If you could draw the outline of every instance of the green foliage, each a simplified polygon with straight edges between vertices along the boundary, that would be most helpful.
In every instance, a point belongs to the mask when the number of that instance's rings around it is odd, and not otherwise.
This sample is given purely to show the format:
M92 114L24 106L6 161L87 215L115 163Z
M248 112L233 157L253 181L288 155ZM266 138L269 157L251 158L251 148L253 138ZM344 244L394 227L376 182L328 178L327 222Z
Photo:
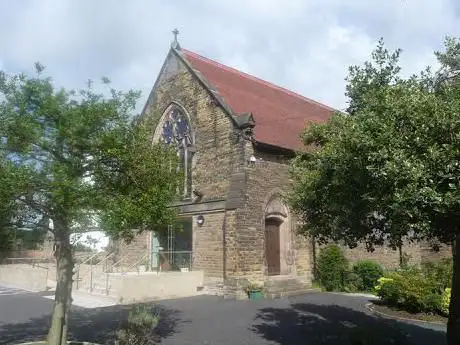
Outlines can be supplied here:
M374 287L377 283L378 279L382 277L384 272L382 267L377 263L373 261L359 261L353 265L352 271L360 278L361 284L357 286L358 290L363 291L372 291Z
M51 231L57 243L56 255L59 267L56 291L56 301L48 339L50 345L59 345L64 342L67 332L66 316L60 315L62 309L66 315L70 308L73 263L71 253L70 234L87 230L96 227L110 233L111 237L131 240L136 233L146 230L158 230L173 220L173 211L169 206L175 197L178 185L177 158L173 150L160 143L152 144L153 118L141 118L132 116L140 92L133 91L123 92L109 88L108 79L103 80L108 92L108 96L94 92L90 82L87 89L76 91L55 88L51 79L43 75L44 67L36 63L36 76L10 75L0 71L0 233L5 229L22 229Z
M422 307L421 310L425 312L434 313L440 313L442 309L443 297L438 293L428 292L421 297L421 299L420 303Z
M176 192L177 176L175 165L175 154L160 144L152 144L151 139L153 124L152 119L133 118L133 113L139 93L134 91L123 92L108 88L110 97L94 93L91 87L78 91L56 90L51 79L43 76L43 67L38 66L36 76L12 75L0 72L0 174L0 212L9 212L10 217L5 218L15 223L7 225L30 229L44 229L67 234L71 231L86 230L97 219L102 228L116 237L132 238L134 230L155 229L169 220L172 215L168 207ZM54 227L49 229L47 222L39 222L45 219L52 219Z
M443 243L460 245L459 229L460 219L460 76L460 39L448 38L445 42L443 51L435 53L441 68L434 72L429 68L408 78L403 77L400 73L399 58L400 50L390 53L380 41L370 60L363 65L350 67L347 89L349 100L348 114L337 113L326 123L308 125L302 137L307 148L293 160L291 172L294 187L289 197L291 206L304 225L303 232L321 243L340 240L352 248L362 241L370 251L374 246L386 243L396 250L404 240L434 240ZM452 291L455 313L451 311L447 335L449 343L458 343L460 331L455 320L460 309L459 288L454 286ZM409 302L415 310L428 300L432 305L433 297L425 298L425 302L420 302L421 294L415 285L407 287L407 297L402 293L402 303Z
M321 243L330 240L342 240L352 247L362 240L370 248L385 241L395 248L400 244L403 238L414 239L434 238L448 244L457 233L460 222L459 204L460 196L460 137L460 96L460 45L457 40L447 40L444 52L436 54L442 68L435 73L427 70L405 80L399 73L399 51L390 54L381 41L372 55L372 59L361 67L357 66L350 68L347 90L349 101L348 115L338 113L325 124L312 124L306 128L303 138L308 150L294 159L292 166L294 189L289 201L305 223L304 232L313 236Z
M317 264L317 278L322 286L328 291L338 291L343 289L344 285L344 277L348 268L348 262L342 250L336 245L328 245L320 251Z
M395 281L393 275L395 274L388 274L388 276L378 279L378 284L374 287L377 294L384 303L390 306L397 306L399 302L399 296L400 294L398 285Z
M14 237L12 233L12 232L7 229L0 229L0 252L6 252L14 248Z
M447 288L443 291L442 298L441 308L440 310L443 315L447 315L449 314L449 310L451 299L451 288Z
M444 259L438 262L427 262L423 264L422 268L422 272L425 277L430 280L431 284L436 287L439 292L443 292L447 288L451 288L452 284L453 270L453 264L452 259Z
M450 288L439 289L441 284L432 277L426 275L426 272L415 268L410 268L394 272L387 273L385 277L380 278L375 289L379 297L385 304L403 309L410 312L424 312L446 314L448 311L448 304L450 301Z
M349 270L344 272L344 285L343 289L345 292L349 292L351 293L355 292L364 291L362 287L363 285L362 278L352 270Z
M261 284L254 282L249 282L247 286L246 286L244 290L248 293L252 292L263 291L263 286Z
M144 305L136 305L130 312L127 321L120 330L117 331L117 345L144 345L157 344L158 342L154 334L154 330L158 325L159 319L159 314L154 312L151 307Z
M73 250L77 252L92 252L93 250L92 248L80 242L76 242L78 243L73 244Z

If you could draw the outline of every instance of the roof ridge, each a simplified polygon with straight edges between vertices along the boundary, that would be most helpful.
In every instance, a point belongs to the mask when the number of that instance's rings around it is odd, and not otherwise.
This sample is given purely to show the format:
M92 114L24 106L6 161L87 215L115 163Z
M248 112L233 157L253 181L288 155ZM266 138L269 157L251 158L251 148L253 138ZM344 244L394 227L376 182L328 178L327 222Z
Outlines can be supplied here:
M307 102L312 103L332 111L337 111L337 110L329 106L309 98L295 92L262 79L248 73L244 72L232 67L223 64L219 62L203 56L189 50L183 48L180 50L190 55L205 62L211 63L224 70L238 74L246 78L263 84L268 87L278 90Z

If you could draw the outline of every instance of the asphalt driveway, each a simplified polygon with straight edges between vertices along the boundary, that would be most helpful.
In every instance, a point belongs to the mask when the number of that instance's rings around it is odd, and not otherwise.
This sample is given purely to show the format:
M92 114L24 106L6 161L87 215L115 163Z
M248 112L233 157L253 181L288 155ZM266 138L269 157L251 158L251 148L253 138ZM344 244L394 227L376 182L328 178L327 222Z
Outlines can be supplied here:
M225 300L217 297L205 296L174 300L163 301L159 306L162 318L157 334L165 345L258 345L279 344L314 345L318 344L339 345L378 345L382 344L405 345L444 344L445 327L426 324L414 324L378 318L365 312L364 304L368 301L363 297L352 297L335 294L315 293L302 296L275 300L247 301ZM49 324L49 313L52 302L36 294L26 294L0 297L0 344L15 344L19 342L40 339L45 335ZM126 318L128 306L114 306L94 309L74 308L71 318L71 336L83 340L109 344L122 320Z

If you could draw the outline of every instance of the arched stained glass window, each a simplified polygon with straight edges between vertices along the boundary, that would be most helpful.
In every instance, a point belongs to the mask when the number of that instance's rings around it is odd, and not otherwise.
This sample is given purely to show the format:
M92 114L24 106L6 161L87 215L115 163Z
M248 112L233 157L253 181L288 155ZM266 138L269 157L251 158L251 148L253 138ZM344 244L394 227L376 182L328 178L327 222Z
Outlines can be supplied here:
M168 145L174 145L177 151L177 154L179 158L179 165L178 169L183 173L184 181L183 187L181 191L185 197L191 197L192 189L192 174L191 170L192 166L193 153L191 149L194 143L193 140L193 135L187 116L177 107L173 107L168 110L163 119L161 137L161 141Z

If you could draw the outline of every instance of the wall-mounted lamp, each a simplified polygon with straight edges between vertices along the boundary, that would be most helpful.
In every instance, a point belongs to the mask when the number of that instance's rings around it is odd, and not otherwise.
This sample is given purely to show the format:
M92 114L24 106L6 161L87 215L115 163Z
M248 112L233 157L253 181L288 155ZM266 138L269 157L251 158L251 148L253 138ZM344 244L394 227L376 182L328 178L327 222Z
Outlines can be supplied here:
M197 225L198 225L200 226L204 224L204 220L205 220L203 215L198 215L196 219Z
M255 156L253 155L251 155L248 160L248 165L252 166L255 165L255 164L257 160Z

